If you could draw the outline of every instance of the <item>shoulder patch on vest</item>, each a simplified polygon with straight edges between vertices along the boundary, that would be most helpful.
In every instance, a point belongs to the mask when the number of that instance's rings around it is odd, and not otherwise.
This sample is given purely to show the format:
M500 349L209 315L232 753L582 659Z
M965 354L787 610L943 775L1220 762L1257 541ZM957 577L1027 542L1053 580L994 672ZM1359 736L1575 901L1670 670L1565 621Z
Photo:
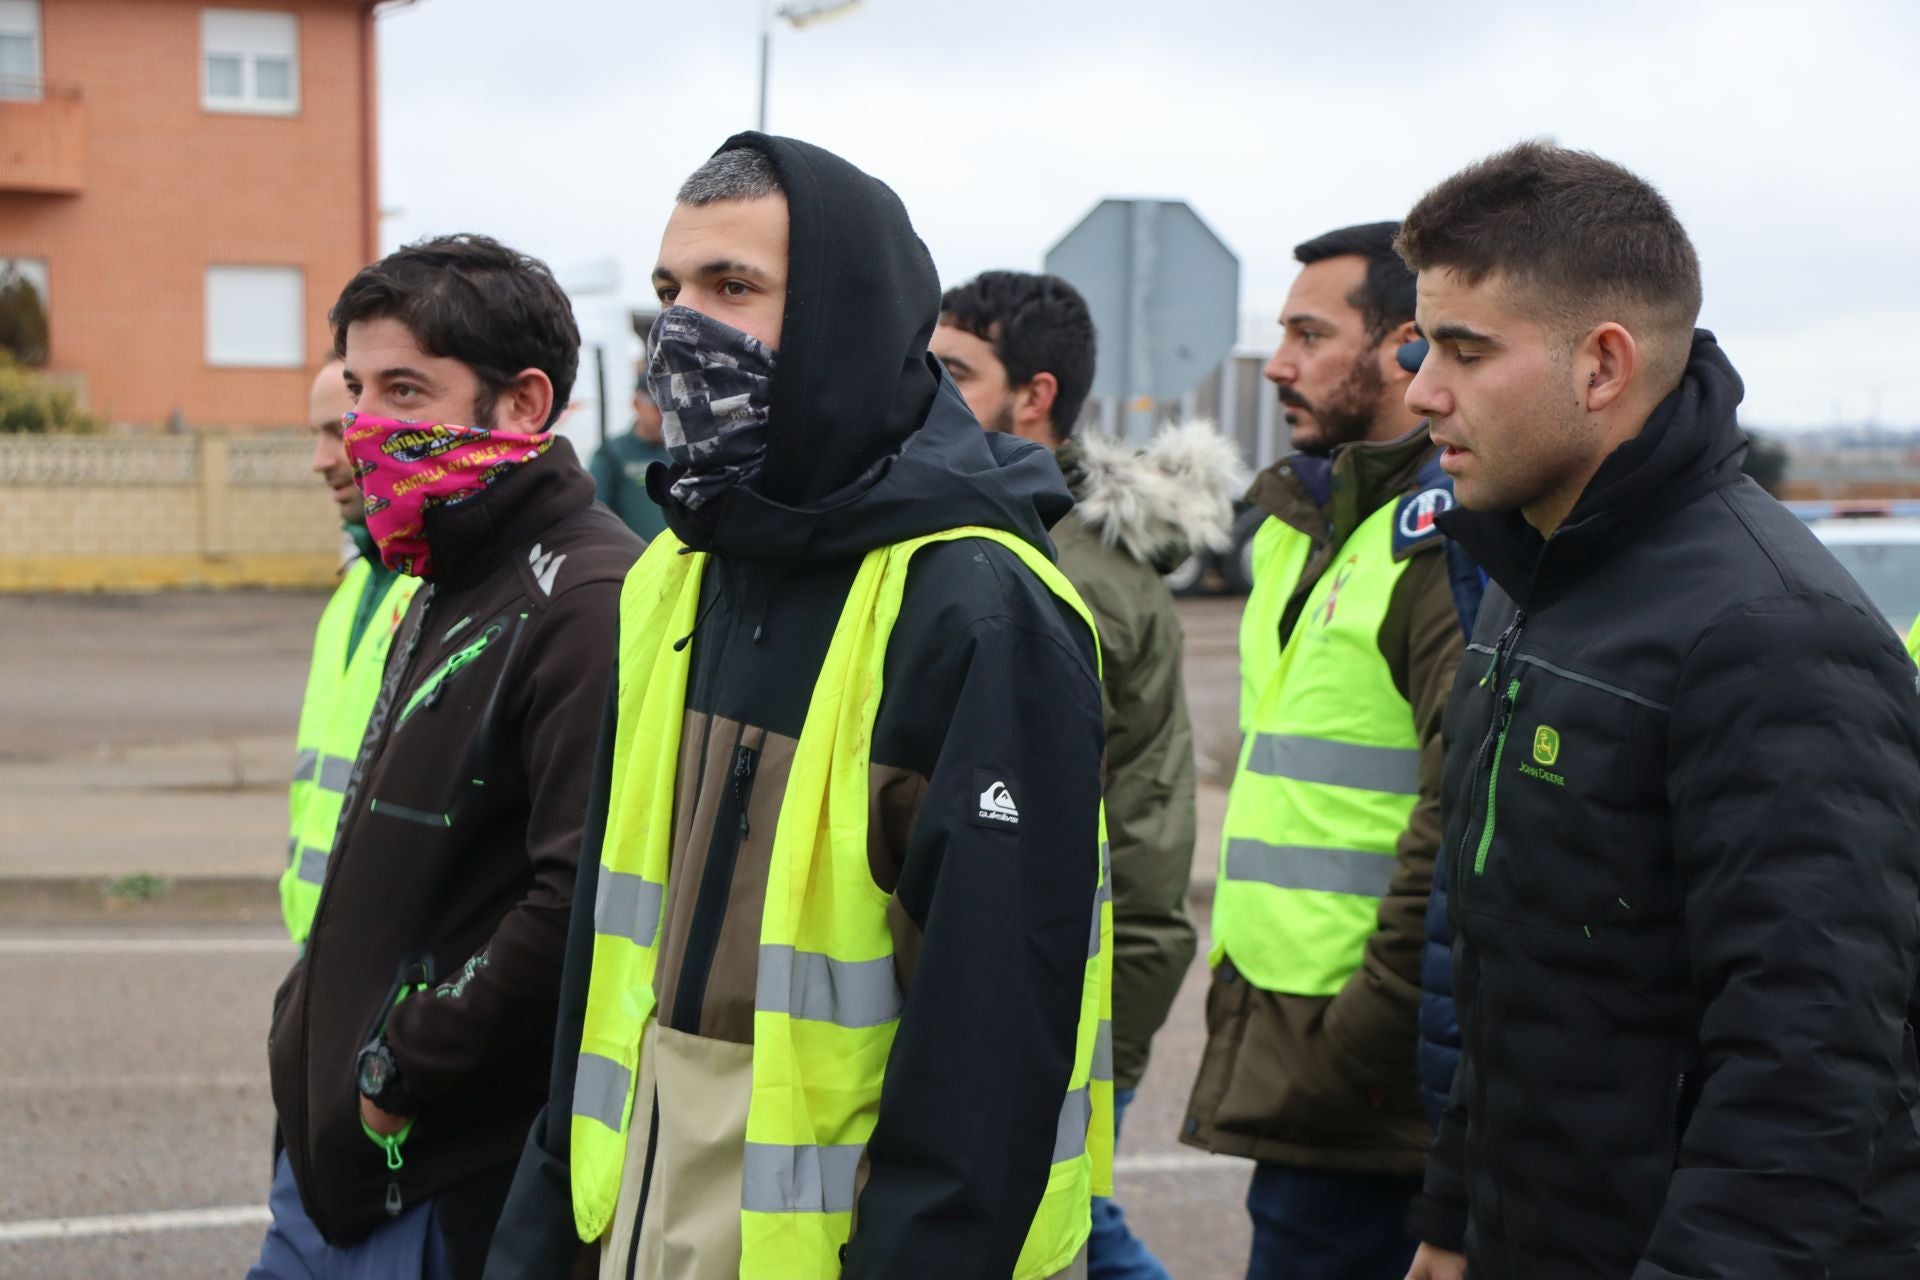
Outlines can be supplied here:
M1396 560L1432 545L1438 545L1442 534L1436 522L1439 516L1457 505L1450 482L1430 485L1400 499L1395 512L1392 551Z

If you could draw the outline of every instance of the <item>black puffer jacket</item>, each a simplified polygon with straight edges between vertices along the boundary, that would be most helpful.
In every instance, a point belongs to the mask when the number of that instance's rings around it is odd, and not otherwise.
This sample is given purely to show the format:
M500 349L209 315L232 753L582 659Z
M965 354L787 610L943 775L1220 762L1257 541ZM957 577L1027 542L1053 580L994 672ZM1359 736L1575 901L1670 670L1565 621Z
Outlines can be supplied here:
M1515 515L1451 512L1442 525L1481 560L1500 590L1489 593L1448 713L1447 782L1455 983L1466 1050L1414 1222L1424 1239L1457 1245L1461 1216L1473 1280L1813 1280L1920 1276L1920 1082L1908 1012L1914 988L1920 873L1920 713L1913 665L1863 593L1801 523L1739 474L1746 441L1733 420L1742 385L1710 335L1700 334L1683 385L1657 409L1643 434L1609 457L1561 529L1544 543Z

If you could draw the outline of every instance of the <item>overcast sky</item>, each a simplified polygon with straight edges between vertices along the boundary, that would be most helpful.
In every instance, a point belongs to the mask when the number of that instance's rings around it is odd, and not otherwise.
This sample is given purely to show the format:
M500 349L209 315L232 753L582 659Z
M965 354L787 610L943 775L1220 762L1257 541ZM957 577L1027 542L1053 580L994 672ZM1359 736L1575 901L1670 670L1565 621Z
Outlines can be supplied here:
M1243 334L1265 345L1294 271L1291 245L1332 227L1400 216L1429 185L1471 160L1522 137L1543 135L1617 159L1655 183L1675 205L1704 260L1704 317L1747 380L1746 423L1808 427L1836 420L1920 424L1920 73L1920 5L1899 0L1618 0L1610 6L1490 0L1455 5L1271 0L870 0L848 17L801 31L775 26L768 128L826 146L888 182L902 197L948 285L989 267L1038 268L1046 249L1106 195L1186 199L1241 258ZM647 276L678 182L730 133L753 126L761 0L421 0L380 18L381 173L385 244L456 229L491 232L569 272L597 257L618 261L624 302L648 301Z

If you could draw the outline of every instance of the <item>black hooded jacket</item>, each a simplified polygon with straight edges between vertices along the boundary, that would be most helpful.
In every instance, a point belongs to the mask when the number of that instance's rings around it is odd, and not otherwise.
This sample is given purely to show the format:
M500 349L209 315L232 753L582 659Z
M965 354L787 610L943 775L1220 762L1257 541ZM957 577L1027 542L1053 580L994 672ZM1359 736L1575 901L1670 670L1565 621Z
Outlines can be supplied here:
M904 1004L843 1263L846 1277L1003 1277L1010 1272L1045 1185L1074 1050L1097 861L1101 710L1093 636L1005 547L964 539L931 546L914 558L888 654L872 748L869 868L886 893ZM824 151L795 141L744 133L726 142L768 154L788 195L792 244L784 327L775 365L767 465L760 480L689 511L670 496L671 469L657 466L648 481L677 537L710 555L694 630L666 913L655 982L660 1025L695 1035L750 1043L759 913L781 794L818 670L861 557L869 550L961 524L1009 531L1052 557L1046 529L1072 506L1061 476L1043 447L982 431L926 349L940 297L932 263L890 189ZM533 1135L495 1242L490 1277L563 1276L575 1253L566 1162L574 1072L591 966L593 886L607 814L613 706L608 706L562 993L552 1099ZM982 778L1006 781L1021 813L1016 828L979 820ZM633 1255L639 1227L605 1244Z
M1920 1275L1920 1080L1908 1010L1914 990L1920 872L1920 716L1913 664L1863 593L1804 526L1739 472L1747 442L1734 421L1742 384L1709 333L1699 333L1683 383L1599 470L1563 526L1544 542L1516 513L1449 512L1440 521L1493 578L1448 710L1445 784L1454 981L1465 1050L1412 1225L1431 1242L1466 1250L1473 1280L1883 1280Z

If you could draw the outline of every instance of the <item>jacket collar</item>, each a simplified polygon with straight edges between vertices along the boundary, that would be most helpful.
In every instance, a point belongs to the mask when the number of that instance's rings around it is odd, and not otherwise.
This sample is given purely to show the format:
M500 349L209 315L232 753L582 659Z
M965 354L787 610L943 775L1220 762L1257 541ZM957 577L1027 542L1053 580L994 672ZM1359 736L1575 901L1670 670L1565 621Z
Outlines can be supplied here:
M378 548L365 521L344 522L342 528L346 538L356 553L356 558L366 560L377 569L383 566ZM344 567L351 568L353 560L349 559Z
M1745 390L1742 381L1710 332L1696 329L1690 361L1679 385L1655 408L1640 431L1606 458L1559 529L1545 540L1515 511L1470 511L1458 507L1438 517L1443 532L1457 541L1522 609L1532 607L1541 597L1561 590L1623 549L1665 516L1711 490L1738 481L1749 441L1736 422L1736 410Z
M593 503L595 491L592 479L580 465L572 445L563 437L555 437L549 450L514 470L481 494L455 505L432 508L424 516L425 535L432 549L434 568L431 581L443 588L456 588L487 578L504 556L534 541L549 528Z
M1356 442L1337 446L1327 458L1295 452L1258 474L1247 496L1250 502L1313 538L1343 541L1371 514L1418 483L1422 467L1434 452L1425 421L1404 436L1386 443Z

